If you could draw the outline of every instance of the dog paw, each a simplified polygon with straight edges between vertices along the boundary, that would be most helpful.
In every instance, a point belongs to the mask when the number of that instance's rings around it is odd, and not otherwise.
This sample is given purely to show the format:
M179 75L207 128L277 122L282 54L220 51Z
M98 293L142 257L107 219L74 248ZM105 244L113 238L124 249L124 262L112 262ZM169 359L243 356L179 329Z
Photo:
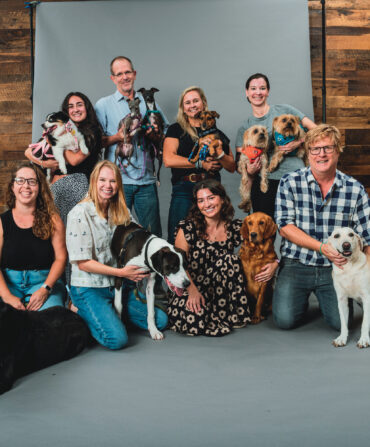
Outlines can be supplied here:
M261 323L264 319L265 321L265 317L263 316L253 316L251 320L251 324L255 325Z
M332 342L333 346L338 347L342 347L346 345L347 343L347 337L341 336L339 336Z
M363 336L361 336L357 343L357 347L361 349L362 348L366 348L370 346L370 340L369 336L361 337Z
M151 338L154 340L160 340L164 339L164 336L162 332L161 332L157 329L153 329L149 331L150 333Z

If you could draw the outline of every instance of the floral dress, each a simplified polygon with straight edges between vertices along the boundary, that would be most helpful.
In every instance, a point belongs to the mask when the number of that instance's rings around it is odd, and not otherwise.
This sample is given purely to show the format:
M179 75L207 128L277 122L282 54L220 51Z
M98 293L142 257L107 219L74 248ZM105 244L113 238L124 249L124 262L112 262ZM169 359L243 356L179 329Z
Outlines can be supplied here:
M169 328L177 332L189 335L223 336L230 333L233 328L240 328L250 322L250 313L246 290L245 278L240 259L234 252L235 247L239 246L241 242L240 230L242 221L238 219L231 222L227 229L227 240L220 242L213 242L199 237L194 223L189 220L180 222L178 228L182 228L186 240L189 246L188 261L188 272L199 291L205 299L206 305L199 314L193 312L187 309L186 304L188 297L187 293L179 297L169 290L169 302L168 306Z

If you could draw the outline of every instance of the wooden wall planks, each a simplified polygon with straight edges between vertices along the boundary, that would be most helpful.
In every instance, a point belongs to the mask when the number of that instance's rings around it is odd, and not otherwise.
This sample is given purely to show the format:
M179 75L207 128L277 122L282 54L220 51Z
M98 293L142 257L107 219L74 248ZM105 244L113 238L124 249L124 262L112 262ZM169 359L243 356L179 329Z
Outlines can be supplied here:
M370 190L370 36L370 4L368 0L326 0L327 44L327 121L338 126L342 133L345 150L340 159L340 169L357 178ZM22 0L1 0L0 5L0 210L4 205L4 193L9 171L19 160L23 159L23 152L31 140L32 108L30 97L30 77L29 14ZM322 66L321 47L321 0L308 0L310 27L312 81L315 121L319 123L322 118L321 70ZM44 0L48 1L63 1L61 0Z

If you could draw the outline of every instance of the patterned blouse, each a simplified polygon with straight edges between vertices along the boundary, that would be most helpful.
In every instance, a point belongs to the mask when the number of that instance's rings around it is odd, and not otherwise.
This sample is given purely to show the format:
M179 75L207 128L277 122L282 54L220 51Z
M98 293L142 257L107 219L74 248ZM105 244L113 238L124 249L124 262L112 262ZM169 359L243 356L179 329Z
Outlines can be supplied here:
M114 277L101 274L85 272L79 269L77 261L92 259L109 266L116 267L117 265L110 248L111 242L116 225L111 224L109 216L107 220L99 216L93 202L87 201L78 204L69 212L67 220L66 239L69 260L72 266L71 285L78 287L109 287L114 285Z

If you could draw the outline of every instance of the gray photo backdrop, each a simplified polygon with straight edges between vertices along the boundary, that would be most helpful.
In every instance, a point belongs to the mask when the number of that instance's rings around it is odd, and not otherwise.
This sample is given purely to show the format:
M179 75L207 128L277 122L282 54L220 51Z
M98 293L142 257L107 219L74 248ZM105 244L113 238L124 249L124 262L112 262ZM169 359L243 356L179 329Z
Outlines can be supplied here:
M65 95L71 91L80 91L86 94L94 104L99 98L114 93L115 87L109 77L109 63L116 55L124 55L131 58L137 71L136 87L158 87L157 100L171 124L175 121L179 95L187 86L198 85L204 89L210 109L219 112L218 127L230 137L233 151L236 133L241 123L252 112L245 97L244 85L248 76L256 72L267 73L271 84L269 104L287 103L295 106L313 119L310 58L308 7L307 0L143 0L42 3L36 7L36 53L33 120L33 142L41 136L40 124L48 113L58 110ZM159 190L163 231L166 236L168 210L171 193L170 170L163 167L161 175L162 182ZM222 172L222 180L233 202L238 218L244 214L236 207L239 201L239 175Z

